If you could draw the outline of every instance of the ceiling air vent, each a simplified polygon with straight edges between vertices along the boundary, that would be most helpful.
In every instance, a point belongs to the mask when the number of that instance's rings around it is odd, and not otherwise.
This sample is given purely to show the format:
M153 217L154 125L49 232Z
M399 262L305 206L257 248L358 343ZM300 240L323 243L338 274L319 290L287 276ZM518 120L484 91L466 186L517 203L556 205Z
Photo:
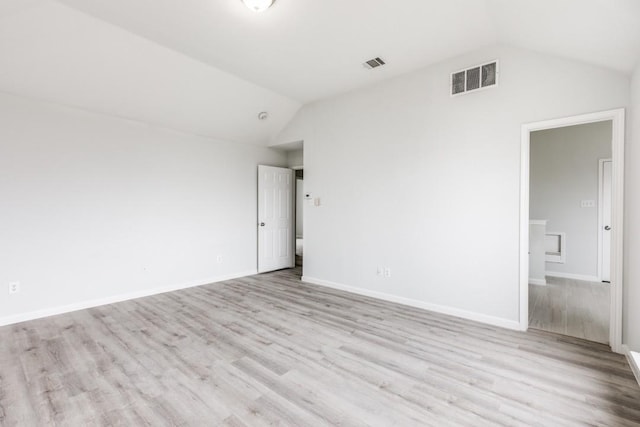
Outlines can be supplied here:
M451 95L454 96L492 87L497 85L498 81L498 60L475 66L455 72L451 74Z
M367 61L363 64L365 68L372 69L385 65L385 63L380 57L376 57L376 58Z

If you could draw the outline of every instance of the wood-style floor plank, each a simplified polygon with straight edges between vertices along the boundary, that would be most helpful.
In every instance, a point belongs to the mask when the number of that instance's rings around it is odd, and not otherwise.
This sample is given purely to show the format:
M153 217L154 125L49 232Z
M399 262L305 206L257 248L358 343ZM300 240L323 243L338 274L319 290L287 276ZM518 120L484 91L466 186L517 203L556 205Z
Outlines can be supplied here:
M547 286L529 285L529 326L533 328L606 344L609 342L610 292L610 284L601 282L591 282L547 276Z
M618 426L640 425L640 389L623 356L611 353L605 345L541 331L516 332L299 282L299 269L243 278L72 313L0 328L0 426L58 425L63 426L159 425L196 426L314 426L319 425L372 426L580 426L585 425ZM546 314L564 319L573 314L567 309Z

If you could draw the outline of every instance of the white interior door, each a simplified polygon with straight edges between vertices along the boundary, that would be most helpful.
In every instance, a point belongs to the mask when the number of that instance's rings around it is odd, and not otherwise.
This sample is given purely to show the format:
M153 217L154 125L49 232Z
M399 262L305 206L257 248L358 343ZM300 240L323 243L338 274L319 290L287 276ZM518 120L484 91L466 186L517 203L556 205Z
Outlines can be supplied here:
M294 177L293 170L284 168L265 166L259 165L258 170L258 272L262 273L295 266L294 237Z
M601 208L600 212L601 218L600 222L601 250L601 280L609 283L611 272L611 231L612 209L612 160L606 160L601 162Z

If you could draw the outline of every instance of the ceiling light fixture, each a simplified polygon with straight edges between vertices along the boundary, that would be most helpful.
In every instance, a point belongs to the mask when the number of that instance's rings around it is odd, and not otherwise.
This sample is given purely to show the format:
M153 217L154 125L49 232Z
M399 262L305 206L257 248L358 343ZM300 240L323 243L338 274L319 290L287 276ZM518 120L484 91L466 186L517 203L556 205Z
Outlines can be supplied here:
M247 7L255 12L262 12L266 10L270 7L271 7L274 2L274 0L242 0L243 2Z

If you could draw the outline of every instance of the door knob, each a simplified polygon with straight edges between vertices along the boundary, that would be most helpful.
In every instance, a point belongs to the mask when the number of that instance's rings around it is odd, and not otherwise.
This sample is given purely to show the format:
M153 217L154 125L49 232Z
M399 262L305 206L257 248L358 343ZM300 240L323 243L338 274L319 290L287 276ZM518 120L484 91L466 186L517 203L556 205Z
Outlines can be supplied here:
M603 228L607 231L611 230L611 227L607 225L608 226L606 226Z
M264 227L265 225L264 221L263 223L262 221L260 224L261 227Z

